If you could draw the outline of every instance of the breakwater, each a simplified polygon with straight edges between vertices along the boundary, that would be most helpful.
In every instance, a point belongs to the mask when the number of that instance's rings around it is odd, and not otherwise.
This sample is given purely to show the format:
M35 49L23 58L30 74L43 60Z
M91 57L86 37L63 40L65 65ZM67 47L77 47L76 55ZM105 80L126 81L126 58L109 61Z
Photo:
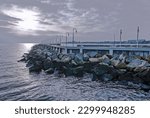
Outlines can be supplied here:
M128 86L132 88L139 89L141 89L145 91L149 91L150 89L150 57L132 56L128 56L124 53L120 55L113 55L115 56L107 55L102 55L95 52L91 52L83 54L77 53L79 54L64 54L56 52L49 47L51 46L47 45L39 44L40 45L35 45L30 51L29 53L24 54L22 59L19 61L24 61L26 62L26 66L28 67L30 72L34 72L38 73L42 71L43 71L48 74L52 74L56 71L57 71L59 75L72 76L78 77L82 77L85 75L84 74L88 73L92 75L92 80L95 81L101 81L106 82L113 81L117 81Z

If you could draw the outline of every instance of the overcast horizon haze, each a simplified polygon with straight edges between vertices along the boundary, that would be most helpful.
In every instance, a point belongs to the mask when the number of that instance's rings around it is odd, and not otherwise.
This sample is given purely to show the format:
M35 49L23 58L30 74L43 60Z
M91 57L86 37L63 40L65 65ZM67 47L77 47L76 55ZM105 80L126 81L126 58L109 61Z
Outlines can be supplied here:
M150 40L150 0L0 0L0 42L14 43L19 42L36 42L38 43L42 41L48 41L52 42L52 41L56 40L56 36L61 34L65 36L66 32L69 32L70 34L69 40L71 41L72 35L72 29L76 28L78 32L75 36L76 41L104 41L108 40L113 41L114 39L114 35L116 36L116 40L119 40L119 30L122 29L123 31L122 38L123 40L136 39L137 27L140 26L140 39Z

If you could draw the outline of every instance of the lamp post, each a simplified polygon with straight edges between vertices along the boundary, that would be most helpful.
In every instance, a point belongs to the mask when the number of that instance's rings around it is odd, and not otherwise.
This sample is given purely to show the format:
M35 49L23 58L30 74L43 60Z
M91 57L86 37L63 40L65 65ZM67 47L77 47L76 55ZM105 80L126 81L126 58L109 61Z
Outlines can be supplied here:
M120 48L122 44L122 29L120 29Z
M73 46L74 48L75 37L75 33L77 33L77 29L75 28L73 28L73 38L72 43L73 41Z
M70 33L66 32L66 48L67 46L67 45L69 34Z
M63 35L60 35L60 42L59 40L60 44L60 46L63 38Z
M57 46L57 40L59 36L57 34L55 43Z
M116 37L114 33L114 46L116 46Z
M139 46L139 37L140 29L138 25L137 32L137 49Z

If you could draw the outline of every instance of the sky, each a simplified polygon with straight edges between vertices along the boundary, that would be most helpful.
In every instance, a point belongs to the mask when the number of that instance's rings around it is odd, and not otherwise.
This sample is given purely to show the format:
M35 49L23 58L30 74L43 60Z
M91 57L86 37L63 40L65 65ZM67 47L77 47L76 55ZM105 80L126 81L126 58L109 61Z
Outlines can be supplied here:
M73 28L77 28L77 33L75 33L75 41L108 41L106 40L114 41L114 34L116 38L115 40L119 40L119 32L121 28L123 33L122 36L122 40L136 39L136 34L138 25L140 28L140 38L150 40L150 0L0 0L0 42L10 42L8 43L17 42L55 42L58 37L63 36L62 40L65 40L66 32L70 32L69 33L68 41L72 41L72 36Z

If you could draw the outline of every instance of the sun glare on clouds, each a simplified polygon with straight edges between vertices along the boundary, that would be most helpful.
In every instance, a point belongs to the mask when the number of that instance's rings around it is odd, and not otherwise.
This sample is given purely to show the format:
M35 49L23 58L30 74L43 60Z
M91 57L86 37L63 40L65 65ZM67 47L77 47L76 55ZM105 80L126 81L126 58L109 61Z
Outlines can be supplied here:
M51 30L50 26L46 25L40 23L41 20L42 22L42 19L41 14L39 10L35 8L30 9L24 8L25 9L21 8L17 7L18 6L14 6L10 9L6 9L2 10L2 13L13 18L15 18L18 20L14 21L10 21L11 25L12 24L11 28L13 28L17 33L24 34L28 34L32 33L32 35L36 34L37 31L46 31Z

